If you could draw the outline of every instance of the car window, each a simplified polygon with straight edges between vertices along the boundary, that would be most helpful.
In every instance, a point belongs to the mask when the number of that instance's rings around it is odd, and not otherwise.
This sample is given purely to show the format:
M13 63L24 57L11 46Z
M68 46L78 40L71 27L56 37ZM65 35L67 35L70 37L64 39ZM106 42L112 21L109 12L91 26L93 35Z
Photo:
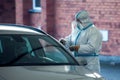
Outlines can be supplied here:
M61 47L59 45L51 44L51 43L46 41L43 39L41 39L40 42L42 45L45 52L45 56L59 63L60 62L64 63L62 62L67 63L69 62L65 55L62 53L65 53L60 50Z
M3 52L1 42L0 40L0 54Z
M2 35L4 36L0 36L0 64L3 65L3 64L10 65L75 65L77 64L74 60L62 46L53 39L47 36L41 35Z

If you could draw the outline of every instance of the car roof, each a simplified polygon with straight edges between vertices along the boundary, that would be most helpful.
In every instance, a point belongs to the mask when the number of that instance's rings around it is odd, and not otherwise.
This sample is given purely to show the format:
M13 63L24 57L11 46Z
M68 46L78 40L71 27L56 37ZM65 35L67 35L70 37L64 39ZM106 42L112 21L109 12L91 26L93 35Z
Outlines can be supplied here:
M31 26L22 25L14 24L0 24L0 34L41 34L42 35L47 34L45 32L39 29L35 28Z

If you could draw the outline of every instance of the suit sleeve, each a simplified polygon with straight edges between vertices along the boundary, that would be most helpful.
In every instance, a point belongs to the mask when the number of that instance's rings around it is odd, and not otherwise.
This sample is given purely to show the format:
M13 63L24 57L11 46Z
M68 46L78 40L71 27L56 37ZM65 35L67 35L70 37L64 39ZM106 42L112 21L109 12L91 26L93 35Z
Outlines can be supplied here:
M99 52L101 48L102 42L102 37L101 33L97 30L94 30L88 33L89 35L89 37L87 43L83 45L80 45L80 47L78 51L79 55L80 53L85 54L95 53L99 53Z

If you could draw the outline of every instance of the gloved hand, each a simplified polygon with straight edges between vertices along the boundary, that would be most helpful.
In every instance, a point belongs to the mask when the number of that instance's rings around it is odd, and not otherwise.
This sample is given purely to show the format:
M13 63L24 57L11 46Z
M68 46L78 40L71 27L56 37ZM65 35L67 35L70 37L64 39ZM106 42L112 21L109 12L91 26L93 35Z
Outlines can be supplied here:
M69 47L70 51L78 51L80 47L81 46L71 46Z
M66 41L63 39L61 39L60 42L61 43L64 45L65 45Z

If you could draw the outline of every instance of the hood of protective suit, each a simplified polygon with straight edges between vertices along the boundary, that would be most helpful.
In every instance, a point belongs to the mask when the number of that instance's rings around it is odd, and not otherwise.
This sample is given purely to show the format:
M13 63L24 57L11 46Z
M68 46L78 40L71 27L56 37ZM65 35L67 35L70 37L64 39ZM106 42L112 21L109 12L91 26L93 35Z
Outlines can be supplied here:
M81 21L81 23L77 22L77 24L80 28L81 29L86 28L93 24L93 22L91 20L87 11L83 10L83 11L78 12L75 16L76 21L77 19Z

